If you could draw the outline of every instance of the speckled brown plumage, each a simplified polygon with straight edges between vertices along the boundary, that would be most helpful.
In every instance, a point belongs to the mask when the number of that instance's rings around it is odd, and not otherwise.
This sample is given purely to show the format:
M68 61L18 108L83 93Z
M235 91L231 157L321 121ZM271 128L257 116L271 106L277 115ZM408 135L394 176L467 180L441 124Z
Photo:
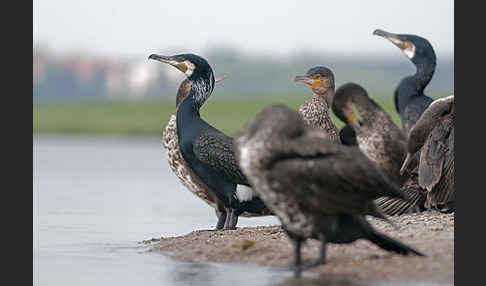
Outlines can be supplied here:
M307 99L299 108L298 110L304 121L311 126L319 128L325 131L331 140L335 142L340 142L339 134L337 128L334 123L333 123L329 114L329 107L327 102L325 98L319 95L314 94L311 98Z
M367 94L366 90L359 85L354 83L347 83L338 88L335 95L332 108L337 117L346 123L349 121L349 117L353 117L354 122L351 126L354 130L356 134L356 138L360 149L367 157L378 165L394 182L400 186L404 183L407 177L400 174L400 169L406 154L407 143L405 135L386 112ZM362 119L358 122L354 114L353 103Z
M341 142L338 129L332 121L329 112L330 106L333 100L335 86L333 73L329 68L322 66L316 66L307 71L306 75L294 77L296 82L302 82L308 85L312 88L313 96L305 101L299 108L298 110L305 123L313 127L319 128L321 130L328 136L330 140L340 143Z

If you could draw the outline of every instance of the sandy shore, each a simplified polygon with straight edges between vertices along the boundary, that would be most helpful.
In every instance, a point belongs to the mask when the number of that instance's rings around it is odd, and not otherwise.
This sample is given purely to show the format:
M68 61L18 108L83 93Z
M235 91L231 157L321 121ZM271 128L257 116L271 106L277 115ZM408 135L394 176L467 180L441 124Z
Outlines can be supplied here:
M307 271L319 274L317 278L308 278L306 285L320 285L330 282L339 282L339 285L366 285L370 282L393 282L454 284L454 215L431 212L426 212L419 214L404 215L390 218L399 228L395 230L390 224L373 218L367 218L379 230L406 243L427 255L427 257L403 256L387 252L364 240L359 240L351 244L344 245L328 244L327 264ZM142 242L153 245L150 251L167 255L175 259L188 262L208 262L241 263L280 267L284 267L292 264L292 245L280 226L266 226L241 228L229 231L195 231L183 236L162 238L155 238ZM319 244L318 240L307 240L303 247L302 252L304 263L314 261L318 256ZM293 279L283 285L294 285Z

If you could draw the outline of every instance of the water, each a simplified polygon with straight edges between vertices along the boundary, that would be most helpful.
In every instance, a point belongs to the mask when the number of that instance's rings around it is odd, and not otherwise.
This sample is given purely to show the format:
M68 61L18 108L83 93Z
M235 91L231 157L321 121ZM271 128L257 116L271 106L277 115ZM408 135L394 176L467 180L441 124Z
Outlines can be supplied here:
M47 285L88 285L92 286L105 285L205 285L258 286L283 284L288 285L303 285L302 281L293 283L291 272L272 268L235 264L199 263L180 263L158 253L147 252L149 246L137 242L147 239L186 234L193 230L213 228L216 222L215 212L201 200L185 189L169 168L159 138L128 138L44 137L34 137L33 234L33 259L34 285L42 286ZM238 226L274 225L279 223L275 216L255 218L239 218ZM304 272L305 277L315 277L314 273ZM425 286L433 284L414 284ZM373 284L379 286L391 284ZM353 285L348 283L338 285Z
M33 257L34 285L218 285L230 283L234 285L271 285L291 275L263 267L252 267L236 265L179 263L157 253L147 253L147 247L137 242L155 237L181 235L194 230L213 228L216 222L215 211L184 188L169 168L158 137L141 139L121 138L35 137L34 142L34 216L33 220L34 250ZM279 223L275 217L240 218L238 226L274 225Z

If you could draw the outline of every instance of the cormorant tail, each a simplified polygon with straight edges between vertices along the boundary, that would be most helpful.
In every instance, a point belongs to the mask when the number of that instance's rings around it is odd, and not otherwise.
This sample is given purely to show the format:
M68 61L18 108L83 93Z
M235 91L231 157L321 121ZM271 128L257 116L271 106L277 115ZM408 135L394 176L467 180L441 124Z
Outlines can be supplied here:
M386 214L391 216L418 211L423 209L426 198L425 194L421 191L407 188L402 188L403 192L407 193L409 199L405 201L400 199L388 197L382 197L375 200L376 205Z
M412 253L419 256L425 256L425 255L399 241L377 231L373 231L368 233L367 239L374 243L383 249L403 255L409 255Z

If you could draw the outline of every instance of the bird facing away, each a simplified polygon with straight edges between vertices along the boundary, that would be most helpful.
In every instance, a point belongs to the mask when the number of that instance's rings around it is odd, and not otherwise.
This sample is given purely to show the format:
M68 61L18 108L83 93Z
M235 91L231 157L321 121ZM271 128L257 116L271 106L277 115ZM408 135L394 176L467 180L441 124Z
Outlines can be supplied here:
M335 93L332 105L332 110L340 120L349 125L354 130L359 148L369 159L377 164L385 173L385 174L399 186L403 184L407 177L400 174L400 169L406 155L407 141L405 135L386 112L371 98L363 87L355 83L346 83L339 87ZM353 108L354 105L362 118L362 120L358 120Z
M316 66L307 71L306 75L300 75L295 77L294 82L302 82L310 86L313 92L313 96L305 101L298 110L305 122L310 125L322 129L330 138L332 140L339 143L340 142L340 137L338 131L329 114L329 110L331 106L334 94L335 85L334 80L334 74L329 68L321 66Z
M402 122L402 128L405 134L408 134L409 130L415 123L428 106L432 103L433 99L423 94L424 90L431 80L435 70L436 64L436 56L433 48L429 41L417 35L401 34L394 34L378 29L372 34L386 38L399 48L411 61L417 69L414 75L403 78L395 90L394 94L395 106L397 111L400 115Z
M388 196L403 199L407 198L393 182L355 146L345 146L323 137L320 129L307 125L301 118L299 113L282 105L272 105L265 108L240 130L236 143L240 166L254 188L268 206L279 218L285 231L293 243L295 275L300 276L302 264L300 251L301 243L308 238L320 239L321 244L320 257L312 266L326 263L326 243L350 243L358 239L367 239L386 250L405 255L411 254L422 255L421 253L390 237L376 231L365 219L365 214L383 219L387 219L375 205L373 200L381 196Z
M444 212L451 212L455 210L454 203L455 199L454 160L454 128L455 112L454 95L446 97L435 100L424 112L416 123L411 129L408 136L408 152L400 172L404 172L409 166L411 160L418 151L421 150L420 162L418 168L418 183L426 192L425 208L436 208Z
M190 83L189 95L178 104L176 115L176 127L180 152L186 163L193 172L213 193L215 200L225 208L226 216L220 215L215 229L235 229L239 215L246 212L265 215L268 210L261 199L256 195L251 188L241 188L237 190L237 186L251 187L246 178L238 167L233 149L233 139L210 125L200 117L200 109L213 90L215 81L213 71L211 67L204 58L194 54L183 54L171 56L166 56L151 54L148 59L156 60L173 66L185 74Z

